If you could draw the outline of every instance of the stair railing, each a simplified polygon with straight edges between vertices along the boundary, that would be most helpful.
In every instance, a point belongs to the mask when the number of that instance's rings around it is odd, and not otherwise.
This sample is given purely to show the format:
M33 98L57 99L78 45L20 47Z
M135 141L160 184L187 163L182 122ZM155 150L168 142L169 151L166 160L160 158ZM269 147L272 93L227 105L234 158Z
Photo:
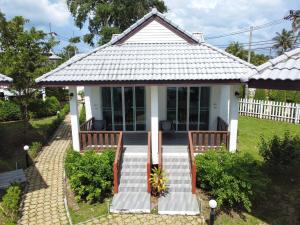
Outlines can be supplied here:
M151 193L151 188L150 177L151 173L152 161L152 157L151 140L151 133L149 130L148 135L148 153L147 158L148 156L147 163L147 189L148 193Z
M189 138L188 144L189 142L188 147L189 159L190 163L191 177L192 193L195 194L196 192L196 165L194 155L194 149L192 137L192 133L190 131L188 134L188 140Z
M119 180L120 172L120 165L122 157L123 149L123 132L120 132L120 134L119 138L116 152L115 157L115 158L113 166L114 182L114 193L118 193Z

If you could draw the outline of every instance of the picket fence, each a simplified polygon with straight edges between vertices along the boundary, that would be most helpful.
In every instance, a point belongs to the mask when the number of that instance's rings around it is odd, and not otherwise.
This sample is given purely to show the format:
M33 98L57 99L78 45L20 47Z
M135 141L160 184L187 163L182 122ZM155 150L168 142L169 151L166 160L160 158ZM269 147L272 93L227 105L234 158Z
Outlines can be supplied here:
M292 123L300 123L300 104L270 101L259 100L249 99L240 99L239 102L239 111L240 115L274 120L287 122Z

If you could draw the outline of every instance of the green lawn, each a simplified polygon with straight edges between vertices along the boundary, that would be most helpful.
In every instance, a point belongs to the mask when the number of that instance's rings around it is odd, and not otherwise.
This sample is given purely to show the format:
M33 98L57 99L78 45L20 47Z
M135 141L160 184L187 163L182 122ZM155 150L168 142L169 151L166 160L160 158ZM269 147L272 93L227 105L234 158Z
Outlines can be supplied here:
M264 138L269 138L276 134L277 135L281 136L287 131L292 135L300 135L300 124L297 125L284 122L279 122L271 120L267 120L241 116L239 117L238 134L238 151L252 154L256 159L262 160L258 153L258 144L261 136L266 137Z
M280 174L275 173L270 175L271 183L268 188L268 191L264 197L264 199L260 199L255 202L254 201L252 213L246 213L242 212L240 213L233 212L227 213L221 212L217 217L216 224L223 225L257 225L262 224L283 225L289 225L300 224L300 161L292 167ZM238 144L238 151L245 153L249 153L254 156L257 160L262 161L262 159L259 155L257 147L261 136L268 138L272 137L274 135L282 136L287 131L292 135L296 135L300 136L300 125L291 124L283 122L279 122L246 117L239 117ZM207 205L208 199L204 199L204 212L206 219L209 215L209 208Z
M4 122L0 123L0 172L15 169L17 164L18 168L21 168L25 166L25 156L23 148L24 145L30 145L33 141L37 141L45 143L47 139L47 131L51 123L55 120L56 116L52 116L50 117L33 120L26 124L22 121Z

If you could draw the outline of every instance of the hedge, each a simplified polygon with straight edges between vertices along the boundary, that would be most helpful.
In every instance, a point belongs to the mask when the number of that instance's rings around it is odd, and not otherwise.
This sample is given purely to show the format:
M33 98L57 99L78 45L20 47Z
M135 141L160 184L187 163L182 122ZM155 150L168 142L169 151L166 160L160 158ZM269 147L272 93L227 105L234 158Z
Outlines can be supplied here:
M20 120L21 118L21 111L19 105L11 101L1 101L0 99L0 122L9 121Z

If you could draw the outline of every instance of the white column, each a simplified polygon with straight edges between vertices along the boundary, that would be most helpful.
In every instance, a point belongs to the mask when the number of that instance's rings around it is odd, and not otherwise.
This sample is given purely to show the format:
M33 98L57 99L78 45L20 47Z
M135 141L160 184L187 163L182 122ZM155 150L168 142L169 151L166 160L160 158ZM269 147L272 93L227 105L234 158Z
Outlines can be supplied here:
M230 108L230 85L222 85L220 91L220 109L219 116L228 124L229 124Z
M158 94L158 86L151 86L151 127L152 153L152 160L153 164L158 164L158 140L159 122L159 118L158 101L159 103Z
M102 104L102 95L101 88L96 86L86 86L84 87L85 93L85 102L86 116L86 120L87 120L93 117L97 120L101 120L103 119Z
M85 97L84 95L85 102L85 106L86 120L87 120L91 119L93 115L92 114L92 102L91 104L92 98L92 88L90 86L86 86L84 87L84 91Z
M79 137L79 122L78 109L77 94L77 90L76 86L71 86L73 87L69 87L70 103L70 112L71 122L72 138L73 148L75 151L79 151L80 150Z
M236 152L237 144L237 139L238 121L238 116L239 102L239 98L235 96L235 92L240 90L238 85L232 85L230 88L230 113L229 128L230 134L229 151L232 152Z

